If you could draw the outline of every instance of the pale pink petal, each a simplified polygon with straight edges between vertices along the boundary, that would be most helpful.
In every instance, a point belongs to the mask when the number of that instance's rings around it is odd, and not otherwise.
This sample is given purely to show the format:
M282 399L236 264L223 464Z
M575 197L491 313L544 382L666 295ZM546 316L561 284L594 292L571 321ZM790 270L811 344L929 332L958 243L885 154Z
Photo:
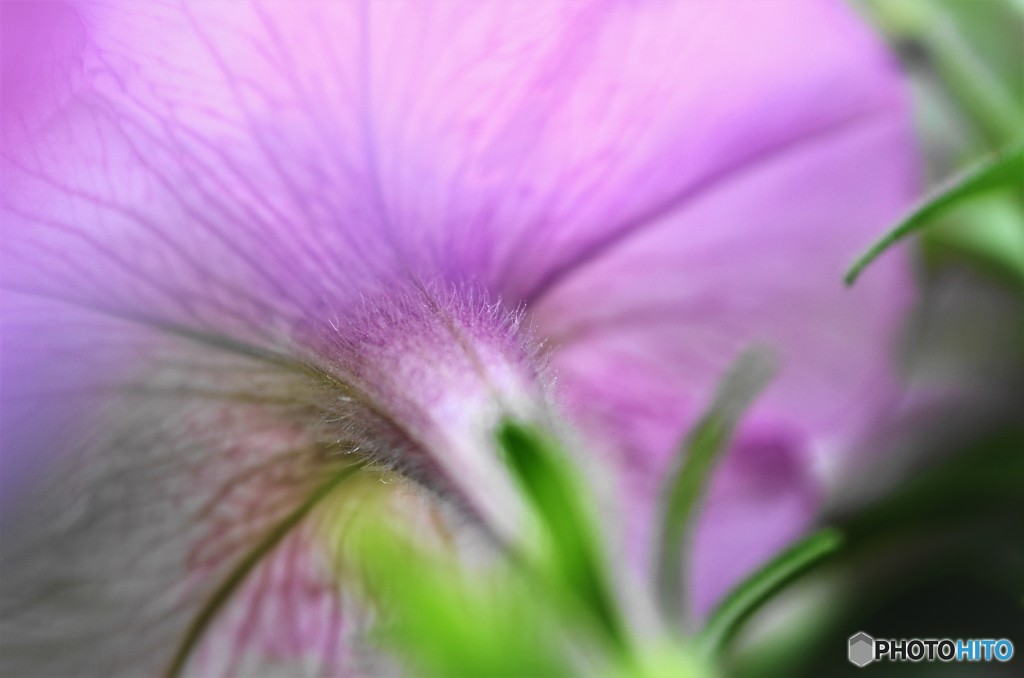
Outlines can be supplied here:
M74 223L70 233L46 232L47 245L93 256L106 275L85 278L79 295L113 294L117 302L196 322L268 325L346 306L357 291L398 274L481 281L511 304L538 297L576 267L756 160L881 112L893 98L873 45L850 27L846 10L830 2L797 2L781 13L773 3L393 3L107 3L76 3L87 38L77 93L49 134L33 133L29 150L10 142L5 152L13 215L39 224ZM36 256L11 273L28 285L50 288L40 277L54 273ZM13 227L11 251L21 252L27 228ZM83 229L100 242L82 242Z

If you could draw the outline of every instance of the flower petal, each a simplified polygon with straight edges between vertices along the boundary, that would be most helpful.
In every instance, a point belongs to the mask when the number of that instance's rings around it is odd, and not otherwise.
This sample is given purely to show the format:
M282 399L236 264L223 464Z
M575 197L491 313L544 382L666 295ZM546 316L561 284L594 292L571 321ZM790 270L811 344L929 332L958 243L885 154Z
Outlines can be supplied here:
M48 245L91 254L106 268L104 280L88 280L92 294L116 292L121 301L151 308L165 295L194 296L188 314L221 323L280 315L285 320L347 305L360 289L402 273L481 282L510 303L537 298L578 266L758 159L887 107L893 94L870 77L846 77L880 67L872 47L833 3L805 2L779 13L769 2L727 6L716 3L220 3L123 5L98 1L75 4L89 43L81 58L85 76L72 103L64 105L59 129L44 140L33 136L31 152L8 149L12 215L46 228ZM124 261L159 247L141 269ZM135 299L125 299L126 279L136 279ZM11 229L21 241L28 226ZM62 237L56 225L74 223ZM83 242L82 230L101 242Z
M881 269L847 298L821 292L835 263L853 253L905 193L902 134L887 66L837 3L791 3L783 13L769 3L195 3L93 1L54 5L25 20L60 46L13 69L4 57L3 201L4 465L51 450L118 450L130 469L159 462L132 459L117 427L180 434L183 422L171 412L124 401L126 379L187 390L175 407L196 407L191 390L210 386L227 347L227 372L247 393L267 391L247 361L317 354L331 339L331 318L356 315L364 300L420 280L483 284L488 297L536 303L537 323L562 344L555 355L579 420L595 442L617 420L627 434L608 438L636 481L638 504L651 499L651 477L722 365L749 339L777 340L791 368L765 405L765 419L814 438L846 416L816 408L848 376L859 394L884 362L862 346L885 336L899 275ZM139 552L164 536L180 550L190 516L166 515L152 535L136 524L120 553ZM151 446L170 453L183 443L204 459L222 457L225 442L249 442L254 432L247 425L190 445L170 434ZM116 411L106 436L80 441L82 412ZM752 238L760 238L768 268L751 276L751 262L724 256L745 251ZM274 366L269 393L293 397L292 384ZM169 358L197 340L206 348L186 355L187 370ZM103 477L116 465L101 465L66 487ZM162 573L133 592L157 590L171 580ZM95 515L124 517L114 504L98 502ZM113 400L89 397L103 384L113 385ZM88 531L67 547L89 551ZM75 506L64 497L54 526ZM602 326L587 340L577 337L581 327ZM106 545L118 531L102 520ZM774 162L789 169L747 172ZM147 425L131 428L136 411Z

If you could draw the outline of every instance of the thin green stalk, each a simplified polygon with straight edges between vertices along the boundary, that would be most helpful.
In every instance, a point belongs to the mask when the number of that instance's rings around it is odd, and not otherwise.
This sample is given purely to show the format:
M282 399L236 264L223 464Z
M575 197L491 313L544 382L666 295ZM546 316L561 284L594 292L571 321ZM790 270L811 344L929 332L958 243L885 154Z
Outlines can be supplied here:
M663 620L668 628L684 631L687 615L684 564L697 508L707 486L714 465L726 448L741 417L774 374L774 361L763 351L751 351L743 354L726 375L710 408L680 445L674 472L669 475L663 490L660 530L655 557L657 596Z
M1020 186L1024 180L1024 145L1018 145L993 156L949 180L926 197L854 262L846 274L845 283L852 286L866 267L895 243L908 235L925 227L941 215L966 200L987 192L1011 186Z
M779 590L802 573L825 557L837 551L843 543L843 534L837 530L829 528L818 532L804 539L785 551L740 584L728 595L712 614L698 638L708 658L718 656L747 619Z
M497 430L497 440L508 468L536 513L547 533L545 553L540 565L557 589L567 591L586 613L611 646L627 656L632 649L621 611L604 563L598 534L592 523L585 490L577 480L576 470L555 443L536 428L507 420Z

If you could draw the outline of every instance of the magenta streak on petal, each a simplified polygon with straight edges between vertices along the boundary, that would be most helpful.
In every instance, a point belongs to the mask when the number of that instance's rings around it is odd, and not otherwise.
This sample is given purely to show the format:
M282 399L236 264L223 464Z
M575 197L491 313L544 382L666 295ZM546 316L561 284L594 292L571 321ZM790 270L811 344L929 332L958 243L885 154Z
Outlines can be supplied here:
M636 232L657 223L664 217L677 210L684 208L687 202L703 197L712 192L719 186L735 180L745 173L758 171L760 164L774 162L778 156L790 153L799 153L803 147L820 143L832 136L844 134L849 128L861 126L867 120L880 117L890 113L890 108L851 113L850 117L817 130L802 130L801 135L791 139L783 139L774 145L765 147L752 156L736 158L731 164L720 167L694 184L685 186L681 191L641 215L610 231L605 238L595 241L541 279L525 295L526 303L532 306L541 303L544 297L565 278L616 247L623 240L634 236Z
M243 95L236 75L223 58L214 40L210 38L192 13L188 11L187 15L191 26L222 74L244 116L246 124L253 128L252 136L268 165L294 198L292 204L300 213L306 223L312 225L319 220L309 209L309 197L295 182L290 173L281 166L277 153L265 143ZM293 77L287 77L286 82L301 104L301 109L315 127L319 123L317 112L318 108ZM357 238L345 237L345 245L352 250L348 256L357 260L372 261L374 253L364 249L364 244ZM275 46L284 60L290 59L289 50L281 42L272 24L258 8L254 6L261 22L275 42ZM320 260L320 269L330 274L335 268L328 262ZM234 170L243 181L248 182L244 170ZM304 247L304 253L315 252L317 246ZM257 196L261 193L257 187L251 187L250 193ZM340 229L341 236L349 236L345 229ZM290 239L282 239L282 245L286 246ZM230 156L224 156L224 161L230 161ZM285 222L292 221L284 217Z

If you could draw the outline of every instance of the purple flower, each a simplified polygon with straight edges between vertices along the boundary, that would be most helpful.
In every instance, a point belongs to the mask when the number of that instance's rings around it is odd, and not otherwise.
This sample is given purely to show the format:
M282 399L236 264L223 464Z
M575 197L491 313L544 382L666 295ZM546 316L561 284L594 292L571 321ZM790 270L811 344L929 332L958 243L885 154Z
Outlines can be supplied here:
M564 430L580 459L596 458L616 470L624 558L645 569L657 490L677 441L707 402L724 368L751 343L770 344L784 361L782 373L755 407L715 480L697 535L694 587L701 611L741 576L807 527L842 455L897 394L892 341L910 289L903 263L891 256L851 292L840 285L843 268L912 195L914 175L901 83L888 56L840 2L375 3L97 2L2 3L3 17L3 415L4 598L15 601L18 651L1 651L14 673L163 668L197 610L243 554L296 509L351 452L384 461L441 494L501 540L516 533L517 500L490 451L491 427L504 412ZM311 516L288 534L218 617L203 651L204 671L233 673L280 662L315 661L336 672L359 666L351 640L359 635L318 554Z

